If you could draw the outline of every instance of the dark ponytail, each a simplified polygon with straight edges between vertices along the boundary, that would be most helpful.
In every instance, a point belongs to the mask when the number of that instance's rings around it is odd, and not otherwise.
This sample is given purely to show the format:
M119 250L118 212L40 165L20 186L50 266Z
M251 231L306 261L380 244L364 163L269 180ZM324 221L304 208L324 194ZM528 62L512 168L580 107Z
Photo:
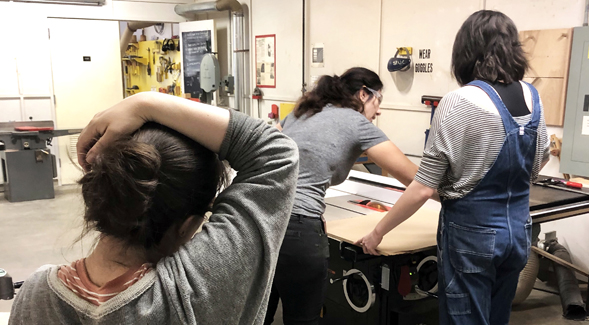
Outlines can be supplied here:
M348 70L340 76L335 75L333 76L325 75L321 77L312 91L308 92L300 98L295 107L294 111L294 115L298 118L305 114L311 116L321 111L327 104L331 104L337 107L354 109L359 112L363 112L364 106L356 94L365 86L377 91L383 88L382 82L376 73L368 69L359 67L355 67ZM370 92L368 96L373 96Z
M96 230L102 234L114 237L130 247L144 251L147 259L154 262L170 252L159 246L165 233L173 226L179 227L190 215L203 216L226 178L226 173L216 154L178 132L154 123L147 123L130 138L119 140L103 150L92 166L92 170L83 176L79 182L82 186L82 192L86 207L85 214L85 234L91 230Z

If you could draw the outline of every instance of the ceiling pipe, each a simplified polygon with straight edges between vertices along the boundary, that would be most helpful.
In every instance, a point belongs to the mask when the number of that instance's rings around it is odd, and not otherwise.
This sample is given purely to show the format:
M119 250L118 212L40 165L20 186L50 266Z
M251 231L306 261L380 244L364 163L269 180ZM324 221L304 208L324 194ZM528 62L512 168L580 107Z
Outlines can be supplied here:
M120 45L121 57L125 57L127 48L131 39L133 34L139 29L140 29L152 26L156 24L156 22L127 22L127 27L123 33L120 40Z
M179 15L184 16L210 11L223 11L228 10L234 12L242 12L242 7L240 3L236 0L218 0L216 1L202 2L187 4L176 5L174 11Z

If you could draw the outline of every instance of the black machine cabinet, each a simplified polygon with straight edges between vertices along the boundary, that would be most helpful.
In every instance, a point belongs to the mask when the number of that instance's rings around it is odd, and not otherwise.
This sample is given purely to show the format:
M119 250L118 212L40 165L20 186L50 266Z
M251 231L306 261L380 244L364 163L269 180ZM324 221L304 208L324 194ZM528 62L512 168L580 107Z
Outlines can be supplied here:
M436 247L429 247L415 253L390 256L375 256L363 254L361 248L329 237L330 252L327 288L321 323L325 325L335 324L339 325L390 324L419 325L438 324L438 300L433 297L437 295L437 266ZM572 191L560 188L532 185L530 192L530 213L535 227L539 227L541 223L589 213L589 193L585 189ZM350 176L345 187L339 189L346 195L336 196L326 199L327 207L325 215L328 221L346 218L361 217L374 211L357 207L353 200L357 199L382 200L384 196L392 201L388 204L393 204L399 197L398 189L392 188L388 183L375 181L373 176L369 179ZM368 192L370 196L361 195Z
M434 297L437 291L437 264L435 248L417 253L392 256L375 256L363 254L361 248L330 238L330 261L328 273L329 281L322 315L321 324L327 325L366 324L387 324L422 325L438 324L438 301Z

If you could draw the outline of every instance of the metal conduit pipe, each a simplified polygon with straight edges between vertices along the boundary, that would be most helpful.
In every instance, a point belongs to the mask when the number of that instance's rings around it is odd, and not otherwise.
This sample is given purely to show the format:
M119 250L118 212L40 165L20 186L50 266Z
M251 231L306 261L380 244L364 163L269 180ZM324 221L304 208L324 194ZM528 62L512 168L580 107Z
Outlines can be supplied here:
M585 6L584 21L583 26L588 26L589 14L589 0L586 0Z
M188 4L176 5L174 9L177 15L186 16L192 14L203 12L212 11L216 11L216 1L211 1L209 2L203 2Z
M574 272L568 268L557 263L553 263L553 267L556 275L563 311L563 316L568 319L584 320L586 316L586 312L577 279ZM567 249L555 240L549 243L548 252L572 264L572 262L570 255Z
M240 3L236 0L216 0L218 1L200 2L190 4L186 4L176 5L174 11L179 15L183 16L205 12L210 11L223 11L228 10L234 12L242 12L242 8Z
M243 16L243 12L232 12L232 23L233 33L232 38L233 66L232 64L235 86L235 100L234 107L236 110L244 112L246 114L251 115L250 112L245 112L244 97L245 74L244 43Z

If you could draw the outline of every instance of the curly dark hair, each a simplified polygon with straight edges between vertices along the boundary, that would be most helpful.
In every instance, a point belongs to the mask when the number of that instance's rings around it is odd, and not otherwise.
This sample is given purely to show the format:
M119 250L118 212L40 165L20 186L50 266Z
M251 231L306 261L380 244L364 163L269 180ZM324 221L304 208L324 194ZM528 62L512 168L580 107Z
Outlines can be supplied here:
M485 80L492 82L500 81L507 84L517 81L522 80L528 67L528 63L518 37L518 31L513 21L501 12L489 10L482 10L472 14L463 24L457 33L452 52L452 73L460 85L464 85L476 79Z
M203 217L219 189L225 184L226 170L216 154L189 138L167 127L154 123L147 123L130 137L116 141L103 150L91 167L91 171L85 174L79 181L82 186L82 194L85 202L84 229L82 236L93 230L118 239L128 247L145 252L145 258L152 263L171 253L159 245L164 235L171 227L178 227L190 216Z
M337 107L354 109L359 112L363 112L365 106L356 95L365 87L378 91L383 88L383 84L378 75L374 72L368 69L360 67L355 67L349 69L340 76L325 75L321 77L312 91L308 92L298 100L294 110L294 116L298 118L305 114L311 116L322 111L327 104L331 104ZM374 95L370 92L366 92L370 99Z

